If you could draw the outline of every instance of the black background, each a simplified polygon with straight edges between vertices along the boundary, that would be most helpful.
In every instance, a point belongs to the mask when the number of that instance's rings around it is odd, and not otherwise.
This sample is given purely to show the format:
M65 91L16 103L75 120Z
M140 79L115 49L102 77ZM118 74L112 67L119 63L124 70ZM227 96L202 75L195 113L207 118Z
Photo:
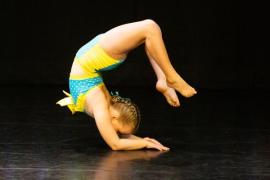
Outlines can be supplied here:
M126 1L78 0L69 1L51 0L0 0L1 33L0 70L0 179L105 179L166 179L187 179L191 180L214 179L221 180L226 179L249 180L270 179L270 124L269 103L270 99L268 42L269 6L259 1L215 0L184 0L172 1L168 0L154 1L130 0ZM64 97L62 89L68 91L68 79L72 61L78 49L98 34L106 31L118 25L144 19L152 19L160 25L170 58L175 68L185 80L198 90L198 95L187 99L180 96L181 108L172 108L161 94L154 90L156 78L142 46L130 53L125 63L115 70L104 72L104 79L109 90L119 90L121 96L130 98L139 106L142 117L137 136L154 138L171 149L168 153L156 156L154 151L112 152L102 139L94 120L84 113L71 114L68 108L62 108L54 103Z
M1 66L1 84L63 85L68 84L68 77L73 58L77 50L96 35L116 26L126 23L146 19L153 19L160 25L170 58L176 70L192 85L198 88L212 89L235 88L253 89L258 88L269 88L269 73L266 54L267 44L267 25L269 21L267 14L267 6L257 1L250 2L228 1L201 1L197 0L191 1L138 1L134 0L124 1L58 1L54 0L38 1L28 1L10 0L1 2L2 31ZM114 71L104 72L105 80L109 85L132 86L153 86L155 82L155 76L142 47L131 52L126 62Z

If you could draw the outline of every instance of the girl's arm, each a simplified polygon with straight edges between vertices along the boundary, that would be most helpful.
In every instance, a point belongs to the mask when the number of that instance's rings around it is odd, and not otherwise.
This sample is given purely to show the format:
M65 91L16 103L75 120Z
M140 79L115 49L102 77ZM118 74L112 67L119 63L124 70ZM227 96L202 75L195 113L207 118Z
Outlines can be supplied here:
M130 139L144 139L142 138L132 134L128 135L125 135L121 134L120 136L121 138Z

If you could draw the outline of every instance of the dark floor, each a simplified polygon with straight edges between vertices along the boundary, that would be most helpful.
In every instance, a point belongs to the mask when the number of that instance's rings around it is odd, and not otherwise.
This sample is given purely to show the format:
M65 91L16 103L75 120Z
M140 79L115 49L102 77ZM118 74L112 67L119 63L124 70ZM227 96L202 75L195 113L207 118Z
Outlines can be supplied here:
M181 97L182 107L174 110L165 103L165 99L152 89L135 88L116 88L122 96L131 97L141 109L143 119L137 135L143 137L147 136L155 138L172 149L164 154L154 150L122 151L114 152L103 142L95 126L95 122L84 114L76 114L72 116L67 109L56 106L54 102L63 97L60 87L36 87L2 86L0 91L2 95L0 107L0 179L62 179L66 180L89 179L151 179L191 179L202 180L206 179L223 180L236 180L241 179L250 180L270 179L270 140L269 91L263 90L250 91L240 90L234 90L212 91L200 90L197 96L190 99L185 99Z

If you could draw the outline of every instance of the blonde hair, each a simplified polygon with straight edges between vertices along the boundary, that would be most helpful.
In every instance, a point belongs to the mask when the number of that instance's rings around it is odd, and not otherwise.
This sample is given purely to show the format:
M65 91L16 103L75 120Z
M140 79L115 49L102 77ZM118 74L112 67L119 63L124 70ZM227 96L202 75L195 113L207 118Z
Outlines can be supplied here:
M111 103L113 107L114 108L119 111L120 115L120 120L123 124L124 125L129 125L133 126L133 131L132 133L136 132L139 126L141 119L141 115L138 106L129 99L128 98L124 98L118 95L112 95L111 98Z

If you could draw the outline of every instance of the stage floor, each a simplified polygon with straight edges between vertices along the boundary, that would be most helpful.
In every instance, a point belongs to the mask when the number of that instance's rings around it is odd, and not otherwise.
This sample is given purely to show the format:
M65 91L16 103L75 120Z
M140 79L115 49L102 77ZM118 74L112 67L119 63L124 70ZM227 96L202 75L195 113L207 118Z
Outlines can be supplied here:
M0 179L62 179L66 180L89 179L105 180L124 179L161 179L202 180L206 179L223 180L246 179L244 180L270 179L270 138L269 91L263 90L252 91L238 90L227 90L217 91L198 90L198 94L194 98L186 99L180 96L181 107L176 109L169 106L161 95L152 88L134 88L114 87L109 90L118 90L121 96L132 98L141 109L142 121L137 135L143 137L149 136L158 140L172 149L167 152L160 152L155 150L113 151L104 143L99 134L93 119L82 113L71 115L67 108L62 108L54 103L65 95L60 91L66 87L32 86L0 86L1 95L0 114Z

